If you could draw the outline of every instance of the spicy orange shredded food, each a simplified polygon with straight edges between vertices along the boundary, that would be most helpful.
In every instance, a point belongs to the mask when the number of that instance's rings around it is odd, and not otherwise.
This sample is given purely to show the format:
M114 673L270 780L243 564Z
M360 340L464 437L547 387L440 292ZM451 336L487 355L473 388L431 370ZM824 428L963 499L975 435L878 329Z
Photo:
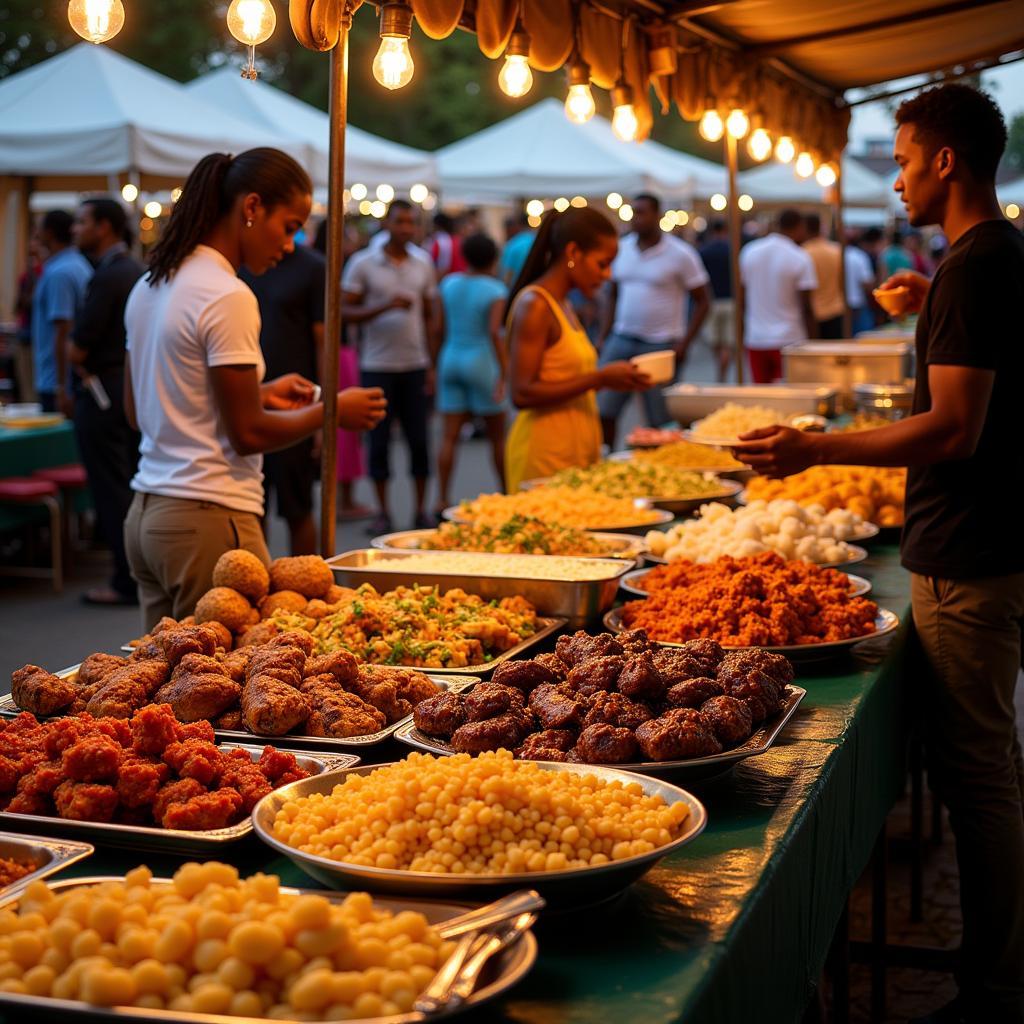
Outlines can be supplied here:
M861 597L851 597L848 576L835 570L821 568L802 560L785 560L772 551L743 558L725 556L705 565L682 560L650 571L642 580L649 598L626 603L622 609L623 624L628 629L641 628L655 641L680 642L701 638L713 639L726 646L788 646L842 640L874 632L878 605Z

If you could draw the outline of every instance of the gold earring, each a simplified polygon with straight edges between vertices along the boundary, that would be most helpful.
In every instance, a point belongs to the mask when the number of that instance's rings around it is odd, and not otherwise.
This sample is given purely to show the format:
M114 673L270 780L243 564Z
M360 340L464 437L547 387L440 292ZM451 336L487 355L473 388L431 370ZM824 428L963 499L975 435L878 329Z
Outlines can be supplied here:
M574 261L570 259L567 264L569 269L571 270L575 267L575 263Z
M253 226L253 222L251 219L247 219L246 222L246 227L251 229Z

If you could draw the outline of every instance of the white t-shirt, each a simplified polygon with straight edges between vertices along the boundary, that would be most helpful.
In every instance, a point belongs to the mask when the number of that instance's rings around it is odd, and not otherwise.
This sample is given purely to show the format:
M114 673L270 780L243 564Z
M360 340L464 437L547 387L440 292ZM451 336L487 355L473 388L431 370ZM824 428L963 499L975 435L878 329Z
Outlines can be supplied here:
M745 321L745 343L748 348L760 350L779 349L786 345L807 340L807 335L799 292L812 291L819 285L810 255L788 237L778 233L772 233L745 245L740 252L740 274L744 289Z
M239 455L233 448L216 407L209 367L229 365L253 365L261 382L266 370L259 343L261 321L256 296L237 276L230 262L215 249L199 244L169 280L151 288L145 275L133 288L125 309L126 348L130 354L131 382L141 439L139 466L130 486L137 492L213 502L229 508L261 515L264 507L262 455Z
M868 306L867 291L874 287L875 275L870 257L865 251L854 245L846 245L845 250L845 267L847 302L851 309L860 309Z
M618 289L614 333L630 335L656 344L680 340L685 333L685 315L687 294L692 290L708 283L710 279L697 251L685 241L663 232L661 241L642 251L635 233L621 239L618 253L612 267L612 277Z

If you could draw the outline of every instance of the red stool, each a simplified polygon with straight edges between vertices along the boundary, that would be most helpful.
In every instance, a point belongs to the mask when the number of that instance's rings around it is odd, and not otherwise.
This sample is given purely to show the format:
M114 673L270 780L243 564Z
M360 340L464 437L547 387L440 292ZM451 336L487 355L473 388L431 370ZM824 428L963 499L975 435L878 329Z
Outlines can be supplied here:
M61 542L62 532L62 510L58 485L51 481L28 477L0 478L0 504L27 506L36 505L44 507L48 512L50 523L51 571L28 567L4 567L1 571L8 575L36 577L41 575L51 577L56 591L62 591L63 575Z
M51 482L61 490L63 515L62 524L62 534L64 557L68 559L67 569L71 568L72 535L71 531L72 519L75 518L75 540L80 541L82 532L81 517L75 517L74 493L88 488L88 478L83 465L75 463L61 465L41 468L32 471L33 478Z

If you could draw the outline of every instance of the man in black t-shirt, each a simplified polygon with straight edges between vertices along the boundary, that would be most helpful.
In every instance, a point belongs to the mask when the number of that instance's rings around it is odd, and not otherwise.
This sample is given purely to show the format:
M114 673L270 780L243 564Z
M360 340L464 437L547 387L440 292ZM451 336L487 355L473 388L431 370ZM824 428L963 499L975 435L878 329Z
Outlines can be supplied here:
M1019 507L1024 473L1019 388L1024 376L1024 351L1019 306L1024 284L1024 236L1004 219L995 194L994 175L1007 138L1001 113L988 96L961 84L926 90L898 108L894 156L901 170L895 184L912 226L941 225L951 247L931 283L915 272L897 272L884 287L902 287L905 312L920 312L917 329L917 379L912 417L878 429L859 433L812 435L779 426L747 434L736 453L753 467L772 476L788 475L815 463L909 466L901 561L912 573L913 621L928 663L923 700L931 782L949 808L960 868L963 927L958 999L925 1020L1024 1023L1024 767L1015 724L1014 692L1021 662L1024 619L1024 538Z
M263 275L254 276L243 268L239 275L257 296L261 318L260 343L266 365L266 379L271 380L288 373L299 373L305 378L319 383L324 339L325 262L321 254L305 246L298 246ZM317 473L313 438L308 438L284 450L267 453L264 457L265 488L276 492L278 513L288 523L292 556L317 552L316 530L313 514L313 484Z
M124 313L129 293L146 268L131 255L126 242L127 216L123 205L108 196L86 199L79 208L72 229L75 244L95 266L79 316L75 320L69 357L74 367L74 425L79 449L95 507L98 533L112 551L114 566L109 586L89 589L82 596L86 603L102 605L136 605L137 587L128 565L123 536L124 524L133 496L129 485L138 465L140 436L128 423L124 407L125 322Z

